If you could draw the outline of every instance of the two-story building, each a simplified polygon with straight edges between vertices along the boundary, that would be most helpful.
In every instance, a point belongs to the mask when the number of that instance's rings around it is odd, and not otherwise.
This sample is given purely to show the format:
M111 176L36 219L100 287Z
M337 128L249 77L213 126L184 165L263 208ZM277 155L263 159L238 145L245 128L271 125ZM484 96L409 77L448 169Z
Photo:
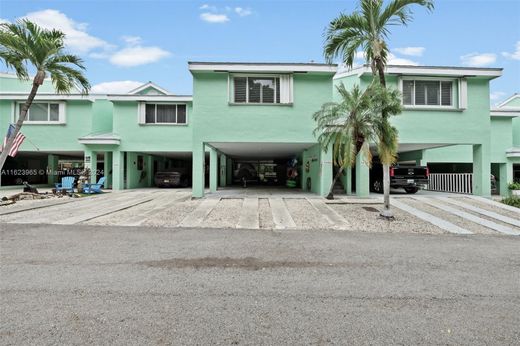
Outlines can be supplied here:
M91 167L93 180L102 175L107 177L106 186L116 190L153 186L153 176L158 171L174 169L192 177L193 197L202 197L209 187L210 194L220 187L241 183L235 177L245 167L278 167L276 173L283 176L287 171L287 162L296 160L297 164L291 173L299 183L299 188L322 195L328 192L333 176L332 152L320 147L313 133L315 125L311 117L323 104L337 99L335 88L338 84L367 86L372 80L371 69L366 66L338 73L336 65L318 64L189 62L188 67L193 77L193 95L176 95L150 82L126 94L108 95L54 94L49 80L44 83L22 129L27 138L16 157L8 159L4 170L17 169L38 170L36 175L2 175L2 185L16 184L24 180L34 183L53 183L74 168ZM491 190L490 174L496 175L501 195L507 195L507 183L512 181L519 164L520 130L518 99L516 95L496 109L490 110L489 81L501 75L502 69L410 66L388 66L387 71L387 84L402 91L404 112L392 119L399 132L399 161L428 165L432 172L450 173L464 171L472 174L473 194L488 196ZM19 81L13 75L1 74L0 79L0 128L7 129L9 123L14 121L30 87L30 82ZM356 166L342 177L345 192L365 196L370 192L369 166L359 158Z

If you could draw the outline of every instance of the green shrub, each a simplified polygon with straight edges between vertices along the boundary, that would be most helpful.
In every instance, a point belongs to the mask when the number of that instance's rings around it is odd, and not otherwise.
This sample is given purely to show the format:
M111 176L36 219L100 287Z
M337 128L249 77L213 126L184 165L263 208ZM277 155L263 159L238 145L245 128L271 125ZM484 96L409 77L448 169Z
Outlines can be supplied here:
M508 205L518 208L520 208L520 198L518 197L509 197L502 199L501 202Z
M520 190L520 183L518 182L513 182L508 185L508 188L511 190Z

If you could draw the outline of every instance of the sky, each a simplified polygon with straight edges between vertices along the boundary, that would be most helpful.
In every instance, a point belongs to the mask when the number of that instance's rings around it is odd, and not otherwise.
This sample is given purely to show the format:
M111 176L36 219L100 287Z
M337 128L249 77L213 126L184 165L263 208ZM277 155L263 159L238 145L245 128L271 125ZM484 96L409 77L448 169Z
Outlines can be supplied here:
M124 1L96 0L85 1L65 0L58 1L0 0L0 21L12 22L20 18L29 18L42 26L58 28L67 34L67 50L84 58L88 77L95 93L113 93L126 92L150 80L175 94L192 94L192 79L187 67L187 61L278 62L323 62L323 34L327 24L341 12L350 13L356 9L357 1L337 0L220 1L128 0ZM520 91L520 0L436 0L433 12L417 6L412 7L415 19L407 26L393 26L388 43L392 54L389 63L398 64L487 67L500 67L504 69L503 76L491 82L491 103L495 104ZM4 66L0 66L0 71L9 72Z

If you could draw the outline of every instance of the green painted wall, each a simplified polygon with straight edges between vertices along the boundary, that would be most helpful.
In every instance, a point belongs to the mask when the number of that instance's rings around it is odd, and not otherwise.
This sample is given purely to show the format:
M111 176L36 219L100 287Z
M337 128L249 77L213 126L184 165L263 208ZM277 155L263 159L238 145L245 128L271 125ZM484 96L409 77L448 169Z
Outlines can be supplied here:
M518 117L513 119L513 141L515 146L520 146L520 117Z
M0 91L5 92L29 92L32 87L32 80L25 81L17 79L14 75L4 76L6 75L0 75ZM46 79L43 84L39 87L38 92L51 93L55 92L54 88L50 80Z
M92 120L92 103L89 101L66 101L66 124L34 124L24 123L21 130L28 140L24 141L20 149L22 151L36 151L35 145L41 151L82 151L83 147L76 139L91 132ZM7 129L13 109L13 102L1 100L0 103L0 127L4 133Z
M320 159L321 149L320 145L317 144L305 150L304 151L302 157L302 189L305 191L309 191L307 188L307 178L311 178L311 187L310 191L319 194L320 192L320 187L319 183L320 175ZM309 170L307 173L306 166L308 164Z
M138 123L138 103L126 101L124 102L113 102L113 131L122 138L120 148L121 151L136 151L144 152L148 151L169 152L191 152L192 148L193 110L192 105L188 103L187 112L188 125L164 125L150 124L142 125Z
M113 103L105 99L96 99L92 106L92 122L91 129L92 133L108 133L112 132L113 128Z
M317 142L312 133L314 126L312 114L320 108L323 103L332 100L332 75L294 74L294 102L292 106L284 105L229 105L228 100L228 73L194 73L194 106L195 120L194 141L205 142L219 141L228 142L278 142L282 143Z
M517 94L516 97L513 98L509 101L503 105L501 106L504 107L520 107L520 94Z

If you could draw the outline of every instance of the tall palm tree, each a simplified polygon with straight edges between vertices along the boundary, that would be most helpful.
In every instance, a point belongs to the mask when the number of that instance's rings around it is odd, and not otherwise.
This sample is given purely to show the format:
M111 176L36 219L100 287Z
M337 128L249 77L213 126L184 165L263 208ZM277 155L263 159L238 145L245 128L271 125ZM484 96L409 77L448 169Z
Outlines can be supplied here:
M341 99L339 103L332 102L326 103L313 115L316 125L314 133L322 147L326 150L332 143L333 149L333 164L338 167L326 199L333 199L333 187L345 169L353 166L359 153L363 154L366 161L370 164L371 158L370 143L376 143L379 156L387 158L397 148L397 130L390 123L387 118L383 118L379 114L383 111L390 115L399 114L401 110L400 94L396 89L388 90L377 85L371 85L363 91L356 85L349 92L342 83L336 88ZM383 136L387 142L380 142Z
M385 69L390 51L386 42L390 33L390 25L407 25L412 19L411 5L420 5L431 11L434 7L433 0L391 0L385 5L383 0L360 0L360 8L350 14L341 14L330 23L327 29L324 51L325 58L330 62L335 58L340 57L347 67L352 68L356 54L360 49L364 52L367 63L371 66L374 77L378 76L381 85L386 88ZM382 157L384 177L384 209L381 216L391 218L389 189L390 190L389 166L395 162L395 155L388 155L388 158L394 157L392 161ZM387 115L383 112L382 117L386 119ZM387 142L384 138L380 142Z
M0 170L3 166L16 136L20 130L39 88L43 83L46 77L49 75L57 93L69 93L74 90L78 90L84 93L88 93L90 85L82 70L86 70L81 59L75 55L67 54L64 49L64 42L65 34L60 31L44 29L28 20L21 20L15 23L4 23L0 25L0 58L8 68L12 68L20 80L29 80L30 69L35 72L32 84L32 88L26 100L21 109L14 131L9 138L0 155Z

